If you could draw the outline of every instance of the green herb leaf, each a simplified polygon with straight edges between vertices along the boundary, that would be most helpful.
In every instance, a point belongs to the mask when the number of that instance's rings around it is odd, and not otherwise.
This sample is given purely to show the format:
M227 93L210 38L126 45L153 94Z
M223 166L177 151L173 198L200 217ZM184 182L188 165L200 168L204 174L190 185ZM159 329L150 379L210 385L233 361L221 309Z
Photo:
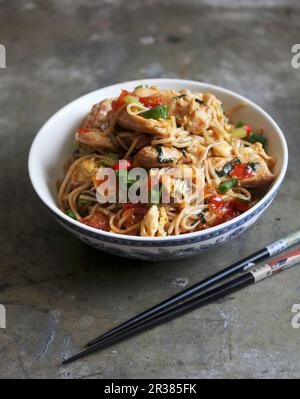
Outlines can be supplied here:
M175 160L171 157L167 157L164 153L163 147L160 145L157 146L158 157L158 161L161 163L167 163L172 162Z
M240 121L236 124L236 128L244 127L246 124L245 122L241 121Z
M223 166L222 170L218 171L216 171L217 176L221 178L222 177L229 175L233 170L234 169L234 165L238 163L241 163L239 159L235 158L237 159L231 160L233 161L228 162Z
M249 164L248 162L248 165L253 171L257 171L259 169L260 165L260 163L258 162L250 162Z
M260 134L255 133L251 133L247 138L247 141L253 144L257 142L259 142L263 144L264 146L267 143L268 139Z

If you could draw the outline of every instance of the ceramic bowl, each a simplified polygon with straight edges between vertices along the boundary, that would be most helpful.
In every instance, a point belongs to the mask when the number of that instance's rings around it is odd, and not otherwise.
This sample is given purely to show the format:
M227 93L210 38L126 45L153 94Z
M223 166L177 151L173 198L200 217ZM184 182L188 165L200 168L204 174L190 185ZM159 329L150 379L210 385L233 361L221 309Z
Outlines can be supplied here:
M92 246L115 255L132 258L150 260L165 260L194 255L213 247L239 235L254 223L271 203L275 197L285 176L288 160L288 149L283 133L274 120L259 106L240 95L220 87L194 81L174 79L147 79L120 83L94 91L79 98L62 108L45 123L35 138L30 151L29 160L29 173L32 184L39 197L59 223L80 239ZM226 110L242 102L246 102L248 106L243 108L237 116L237 120L245 120L255 127L264 129L264 133L268 140L267 152L276 158L276 164L274 170L276 178L264 196L255 206L236 218L220 225L201 231L178 236L158 237L151 238L147 237L125 236L99 230L85 225L66 216L57 206L57 194L56 183L58 179L62 177L64 164L72 152L72 140L74 132L92 106L94 104L105 98L118 96L121 89L130 90L141 84L156 85L165 89L178 89L186 88L192 91L211 92L221 99Z

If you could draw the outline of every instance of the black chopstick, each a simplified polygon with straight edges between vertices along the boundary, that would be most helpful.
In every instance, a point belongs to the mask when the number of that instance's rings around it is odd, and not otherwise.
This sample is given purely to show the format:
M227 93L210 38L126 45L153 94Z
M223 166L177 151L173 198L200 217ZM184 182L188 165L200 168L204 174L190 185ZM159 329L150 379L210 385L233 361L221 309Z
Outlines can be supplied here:
M137 323L159 314L160 313L189 298L196 294L198 294L213 285L235 274L246 270L248 266L253 266L255 262L261 261L282 251L300 242L300 230L299 230L279 240L270 244L262 249L243 259L220 271L188 288L141 313L91 341L86 346L91 346L116 334L123 332Z
M259 281L268 277L272 276L273 273L277 273L290 267L300 262L300 249L299 249L263 266L254 269L222 285L212 289L194 298L166 311L161 313L155 317L142 321L137 325L131 327L131 329L112 337L107 338L104 342L98 343L79 353L70 358L63 361L63 364L67 364L126 339L144 331L157 326L198 308L202 306Z

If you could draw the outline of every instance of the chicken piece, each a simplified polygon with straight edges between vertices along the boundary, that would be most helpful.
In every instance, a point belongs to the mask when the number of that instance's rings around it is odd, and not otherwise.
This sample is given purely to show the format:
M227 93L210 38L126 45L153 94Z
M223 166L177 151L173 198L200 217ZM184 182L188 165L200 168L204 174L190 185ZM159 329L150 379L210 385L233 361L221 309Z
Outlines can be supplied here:
M210 156L209 161L212 167L215 171L221 171L225 165L227 163L231 161L232 159L233 158L217 157L211 157Z
M159 223L159 210L157 206L153 205L145 215L141 224L141 235L144 236L155 236L156 233L158 229Z
M267 162L259 155L252 149L245 147L239 151L239 159L241 163L258 163L259 165L253 176L245 178L239 180L242 186L251 188L256 187L262 186L270 184L273 180L274 176L269 169ZM212 168L217 171L221 171L225 165L227 163L233 160L232 158L214 157L209 158Z
M109 123L109 116L110 112L112 109L112 99L105 99L99 103L94 105L82 124L81 128L94 128L102 130L101 128L105 125Z
M166 234L165 229L169 221L165 208L163 207L158 208L156 205L153 205L148 211L142 220L140 232L141 236L148 236L152 237L157 236L165 236Z
M269 169L267 161L259 154L255 150L254 148L249 147L245 147L239 150L239 158L241 162L250 163L259 163L259 167L256 171L254 176L240 180L242 185L246 187L255 187L267 185L273 181L275 177L273 173Z
M206 106L202 104L199 98L199 102L194 99L196 98L186 95L182 97L180 95L179 98L174 97L173 101L168 104L168 111L170 116L174 116L176 120L177 125L183 126L186 130L193 134L199 135L206 129L209 127L211 119L209 112Z
M231 147L227 142L223 141L222 141L213 146L212 150L214 155L218 157L218 156L223 157L230 157L231 155Z
M76 187L84 183L88 182L91 178L91 177L97 173L98 167L96 163L94 158L88 158L90 159L85 159L81 162L77 166L71 177L71 183L73 187Z
M139 87L134 90L134 94L138 96L139 97L148 97L156 95L159 95L160 91L158 87Z
M115 144L112 141L109 135L104 134L100 130L96 129L91 129L87 131L82 133L81 134L80 129L75 135L75 140L90 147L94 149L102 152L109 151L114 152L118 152L119 147Z
M188 153L190 153L194 156L199 160L203 157L206 151L206 147L202 145L201 138L198 136L192 136L191 139L191 143L186 149Z
M154 146L149 145L144 147L140 150L138 152L135 156L133 160L133 167L142 167L147 169L154 168L161 168L162 166L167 167L172 167L176 165L183 157L182 153L173 147L159 146L154 147Z
M151 119L147 119L141 116L137 115L130 115L125 109L120 112L117 120L121 127L140 133L150 134L150 135L163 138L169 136L170 132L170 125L167 120L160 119L160 120Z

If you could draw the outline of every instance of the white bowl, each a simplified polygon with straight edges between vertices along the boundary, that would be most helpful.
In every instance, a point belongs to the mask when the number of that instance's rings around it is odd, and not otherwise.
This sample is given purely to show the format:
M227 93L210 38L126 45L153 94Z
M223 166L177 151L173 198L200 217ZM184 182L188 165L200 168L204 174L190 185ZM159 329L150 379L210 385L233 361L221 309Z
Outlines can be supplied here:
M29 173L32 184L36 192L58 222L83 241L99 249L116 255L133 258L151 260L156 260L176 258L194 255L223 242L240 234L253 224L270 204L276 195L283 180L286 172L288 160L288 149L283 133L274 120L256 104L233 92L219 87L194 81L174 79L148 79L125 82L97 90L81 97L67 105L60 110L46 122L37 135L32 145L29 156ZM57 198L56 181L62 177L64 164L72 152L72 138L74 132L92 106L94 104L105 98L117 96L122 88L130 90L140 84L157 85L162 88L179 90L185 88L195 91L211 92L222 100L227 110L242 101L248 104L237 114L237 120L245 120L255 127L264 129L264 133L268 139L268 153L276 157L276 162L274 170L277 177L269 188L267 193L255 206L236 218L217 226L201 231L178 236L158 237L141 237L120 235L95 229L72 219L65 215L57 206Z

